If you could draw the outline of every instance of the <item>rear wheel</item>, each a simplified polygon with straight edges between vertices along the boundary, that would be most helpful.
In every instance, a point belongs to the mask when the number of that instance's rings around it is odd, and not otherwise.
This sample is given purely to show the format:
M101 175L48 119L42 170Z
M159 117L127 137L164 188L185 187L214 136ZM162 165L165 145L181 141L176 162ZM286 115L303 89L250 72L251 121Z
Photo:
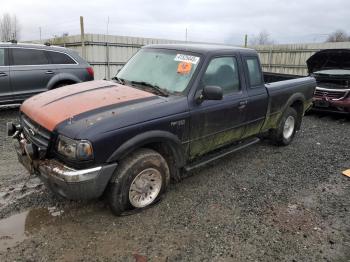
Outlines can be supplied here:
M273 130L271 134L271 138L274 144L278 145L283 146L289 145L292 141L295 135L296 131L298 115L295 109L291 107L287 108L283 115L279 124L278 128Z
M139 209L148 207L157 201L166 190L168 184L170 179L170 175L169 168L165 159L160 154L153 150L149 149L139 149L126 158L121 161L110 183L107 197L110 208L114 214L119 215L125 211L132 209Z

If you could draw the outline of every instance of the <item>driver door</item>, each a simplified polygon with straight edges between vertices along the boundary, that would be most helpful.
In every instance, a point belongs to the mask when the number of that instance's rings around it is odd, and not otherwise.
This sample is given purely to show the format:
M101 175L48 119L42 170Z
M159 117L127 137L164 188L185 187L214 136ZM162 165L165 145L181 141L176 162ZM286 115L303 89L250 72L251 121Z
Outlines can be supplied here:
M242 87L242 82L240 78L240 73L239 60L234 56L225 56L221 57L215 57L211 59L203 76L199 88L201 89L205 86L220 86L223 90L223 99L214 101L205 100L199 104L193 103L191 110L191 121L190 160L227 144L233 143L241 138L244 130L245 110L247 99L247 95L245 91Z

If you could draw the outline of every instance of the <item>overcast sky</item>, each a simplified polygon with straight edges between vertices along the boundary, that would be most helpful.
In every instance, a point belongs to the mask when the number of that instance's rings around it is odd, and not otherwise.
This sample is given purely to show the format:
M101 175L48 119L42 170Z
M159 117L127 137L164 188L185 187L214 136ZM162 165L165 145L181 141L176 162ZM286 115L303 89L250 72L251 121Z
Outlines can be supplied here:
M185 40L185 32L188 27L188 41L203 41L221 43L242 44L245 33L250 37L257 34L262 30L268 31L275 42L282 43L319 42L324 41L329 33L337 29L349 30L350 26L350 20L349 16L350 0L295 0L291 1L283 0L267 0L263 1L253 0L246 1L240 0L134 0L119 1L105 0L62 0L58 1L44 0L4 0L1 5L0 14L6 12L16 14L21 26L21 40L30 40L39 39L39 26L42 31L42 38L47 38L67 32L71 35L79 33L79 16L84 15L86 33L98 33L105 34L107 30L107 22L109 17L109 34Z

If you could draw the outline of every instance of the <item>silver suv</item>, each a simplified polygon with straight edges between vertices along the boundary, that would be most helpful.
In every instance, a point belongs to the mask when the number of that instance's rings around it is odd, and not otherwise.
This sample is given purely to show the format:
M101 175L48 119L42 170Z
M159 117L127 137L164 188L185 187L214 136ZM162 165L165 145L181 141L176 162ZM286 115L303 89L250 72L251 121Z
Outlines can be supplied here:
M27 98L38 93L63 86L81 82L94 80L94 72L92 67L74 51L61 47L31 44L22 44L0 43L0 106L18 104Z

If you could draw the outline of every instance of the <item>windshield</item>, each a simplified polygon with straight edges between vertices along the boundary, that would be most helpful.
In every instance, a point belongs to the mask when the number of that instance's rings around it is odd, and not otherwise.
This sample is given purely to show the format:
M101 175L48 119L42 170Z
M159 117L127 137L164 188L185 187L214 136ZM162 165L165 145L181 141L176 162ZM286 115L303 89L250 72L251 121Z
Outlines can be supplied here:
M185 90L197 67L200 60L200 57L190 55L182 53L179 51L152 49L141 49L137 54L133 56L117 75L116 78L126 82L154 87L164 90L169 93L180 93Z

